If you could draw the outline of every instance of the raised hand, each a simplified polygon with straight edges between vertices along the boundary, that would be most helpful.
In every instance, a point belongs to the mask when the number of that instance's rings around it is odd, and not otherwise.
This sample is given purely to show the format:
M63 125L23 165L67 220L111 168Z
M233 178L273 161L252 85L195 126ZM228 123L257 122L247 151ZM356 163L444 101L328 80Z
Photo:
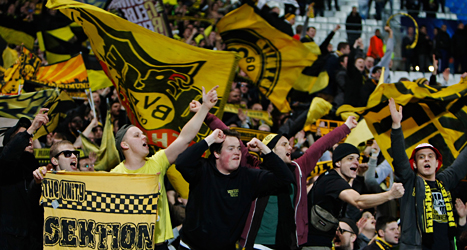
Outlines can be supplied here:
M216 143L222 143L225 139L226 136L225 135L222 130L218 129L215 129L210 135L205 138L205 140L208 144L209 145Z
M346 121L345 124L350 128L348 129L352 129L356 127L358 123L355 117L353 116L349 116Z
M461 199L457 198L456 201L455 205L457 212L459 216L459 217L464 218L467 216L467 207L466 205Z
M199 101L194 100L192 100L189 105L190 111L194 113L198 112L199 108L200 110L201 104Z
M49 121L48 115L46 112L50 109L46 108L41 108L39 112L34 119L31 125L27 130L28 133L32 135L33 133L43 125L48 123Z
M206 94L204 86L203 88L202 86L203 96L203 104L201 105L205 105L210 109L214 107L218 100L217 89L219 86L217 85L208 92Z
M392 127L394 129L400 128L401 124L402 117L402 106L399 106L399 110L397 110L396 104L393 98L391 98L389 99L389 103L388 105L390 110L391 116L393 122Z
M267 153L271 152L271 148L270 150L263 142L256 138L254 138L249 142L248 141L247 146L250 151L252 151L256 152L260 151L264 154L269 154Z

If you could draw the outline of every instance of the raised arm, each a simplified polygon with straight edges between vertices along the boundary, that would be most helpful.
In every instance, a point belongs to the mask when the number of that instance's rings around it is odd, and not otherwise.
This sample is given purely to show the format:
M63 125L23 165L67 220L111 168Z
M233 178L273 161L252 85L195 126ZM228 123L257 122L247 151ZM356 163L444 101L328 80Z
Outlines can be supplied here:
M372 144L371 155L368 164L368 169L365 173L365 184L367 188L370 192L379 192L380 190L379 184L376 179L375 175L376 171L377 161L380 150L378 146L374 147ZM376 141L374 141L375 145Z
M408 180L412 178L415 174L411 169L408 157L405 151L405 145L404 136L402 132L401 126L402 116L402 106L399 106L399 110L397 110L395 102L393 98L389 98L389 107L391 115L392 120L391 143L392 155L393 161L393 165L395 173L400 179L404 184Z
M260 196L268 193L272 190L279 187L286 185L293 182L294 178L293 173L289 169L283 160L280 158L258 139L254 138L249 142L247 143L248 147L252 149L252 150L259 149L263 155L263 164L267 166L269 171L263 170L260 174L258 181L258 188L256 196Z
M180 172L187 182L192 183L196 178L196 174L199 169L201 160L204 153L209 147L212 143L220 143L225 140L225 136L221 130L216 129L208 136L203 140L189 147L177 157L176 164L176 169Z
M317 162L324 152L329 149L335 144L344 138L357 124L356 117L351 116L346 120L345 124L340 126L332 131L328 134L322 137L312 144L305 154L295 161L301 166L304 171L304 175L308 176L315 167Z
M41 108L39 112L34 119L30 127L25 131L17 133L10 141L7 145L4 145L4 148L1 154L0 158L4 160L15 159L21 156L22 153L29 144L31 138L36 130L40 128L42 125L47 124L49 120L47 114L48 108ZM1 167L7 167L6 165ZM10 167L12 166L7 166Z
M446 190L451 190L455 188L459 182L460 181L467 175L467 151L465 147L464 148L454 161L451 166L448 167L436 176L438 178L443 181L446 186Z
M342 191L339 195L339 199L352 205L360 209L364 209L374 207L382 204L388 201L402 197L404 193L404 186L400 183L395 183L389 191L381 193L375 194L367 194L361 195L353 189L347 189Z
M164 151L170 164L173 164L176 160L178 155L184 151L195 137L200 129L204 119L208 113L211 108L216 104L218 99L216 89L220 86L216 86L206 93L203 86L203 103L198 111L183 128L180 133L179 137Z

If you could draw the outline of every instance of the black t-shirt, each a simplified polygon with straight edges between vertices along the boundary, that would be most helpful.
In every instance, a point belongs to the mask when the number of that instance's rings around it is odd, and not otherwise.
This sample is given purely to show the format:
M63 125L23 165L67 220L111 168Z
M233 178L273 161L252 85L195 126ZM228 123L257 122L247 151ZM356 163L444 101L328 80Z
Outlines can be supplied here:
M332 214L334 217L339 218L344 202L339 199L339 194L344 190L352 188L335 170L330 170L319 177L308 196L308 213L310 214L313 205L317 204ZM318 230L311 225L311 219L310 217L309 226L308 241L306 245L313 246L325 246L332 247L332 240L335 235L335 231L323 232Z
M423 250L438 249L449 249L450 243L448 232L449 227L448 224L448 219L447 215L446 206L442 194L437 185L436 181L426 181L429 186L430 186L432 195L433 203L433 233L428 237L433 237L433 244L430 248L424 241L423 246Z

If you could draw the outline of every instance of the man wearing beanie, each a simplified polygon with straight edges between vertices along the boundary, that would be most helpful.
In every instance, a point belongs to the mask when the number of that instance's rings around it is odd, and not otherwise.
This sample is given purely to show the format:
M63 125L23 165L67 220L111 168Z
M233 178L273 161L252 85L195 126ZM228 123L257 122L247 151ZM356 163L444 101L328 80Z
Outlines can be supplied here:
M281 189L273 195L259 198L253 201L247 221L239 242L241 247L248 249L258 248L265 249L265 247L276 249L295 249L307 242L308 228L307 192L306 185L307 178L324 152L344 138L357 123L354 117L349 117L344 125L337 128L311 145L304 155L297 159L292 161L290 156L292 148L286 137L281 134L270 134L262 141L285 162L294 175L294 183ZM241 144L242 153L241 166L246 166L250 168L261 168L268 169L268 166L263 164L256 158L248 153L248 148ZM222 129L228 128L225 124L212 114L208 114L204 122L213 130L217 128ZM196 106L190 111L197 112Z
M324 217L315 216L309 220L309 226L308 241L302 249L306 250L315 249L331 249L333 240L338 224L333 222L339 218L343 217L344 203L348 203L360 209L371 208L388 201L402 197L404 190L401 183L395 183L390 191L376 194L367 194L361 195L349 186L349 181L356 177L360 154L359 150L354 146L347 143L342 143L334 150L332 158L334 168L321 175L316 181L308 195L308 207L309 213L313 213L313 210ZM326 220L321 218L327 218Z
M42 248L41 239L34 238L31 229L33 219L31 207L33 203L29 200L30 188L33 178L33 171L39 167L39 163L35 158L33 153L32 138L35 131L48 122L47 109L43 107L36 116L32 123L26 118L21 118L15 126L7 129L4 134L3 143L3 149L0 155L0 165L2 169L2 178L0 186L0 249L33 249Z
M422 143L414 149L409 160L405 151L405 142L401 127L402 115L402 106L397 109L394 99L390 98L389 104L392 120L391 145L393 157L393 164L395 173L403 184L406 190L411 190L401 198L401 230L400 249L454 249L454 237L457 232L453 211L454 206L450 193L457 185L467 174L467 150L463 150L451 165L438 174L437 173L442 164L442 156L435 147L427 143Z
M148 158L149 148L146 135L137 127L132 125L125 125L116 133L116 146L119 152L122 162L114 168L110 172L121 173L159 174L159 183L161 190L157 207L159 219L156 224L154 231L155 232L154 241L156 244L156 249L168 249L166 240L173 238L172 226L171 224L167 198L164 184L164 177L169 166L175 162L178 155L184 151L195 137L201 127L204 118L209 111L217 102L217 91L218 85L206 93L203 86L203 103L198 113L194 115L181 131L177 139L164 150L160 150L152 156Z
M336 232L336 235L334 239L334 245L336 250L349 250L358 249L358 244L357 235L359 234L359 230L355 222L352 220L348 218L341 218L339 221L339 226Z

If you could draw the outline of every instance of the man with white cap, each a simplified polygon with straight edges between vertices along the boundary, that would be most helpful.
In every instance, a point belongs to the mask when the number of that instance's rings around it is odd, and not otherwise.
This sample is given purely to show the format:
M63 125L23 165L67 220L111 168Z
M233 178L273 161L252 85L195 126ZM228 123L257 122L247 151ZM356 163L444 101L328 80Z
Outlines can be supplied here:
M400 249L454 249L454 237L457 233L453 210L453 204L450 192L467 174L467 150L462 151L452 165L444 169L441 173L437 173L442 164L442 155L435 147L427 143L422 143L414 149L409 160L405 151L404 136L401 129L402 113L402 106L397 110L395 102L391 97L389 104L392 120L391 144L394 170L408 192L401 198L401 230Z

